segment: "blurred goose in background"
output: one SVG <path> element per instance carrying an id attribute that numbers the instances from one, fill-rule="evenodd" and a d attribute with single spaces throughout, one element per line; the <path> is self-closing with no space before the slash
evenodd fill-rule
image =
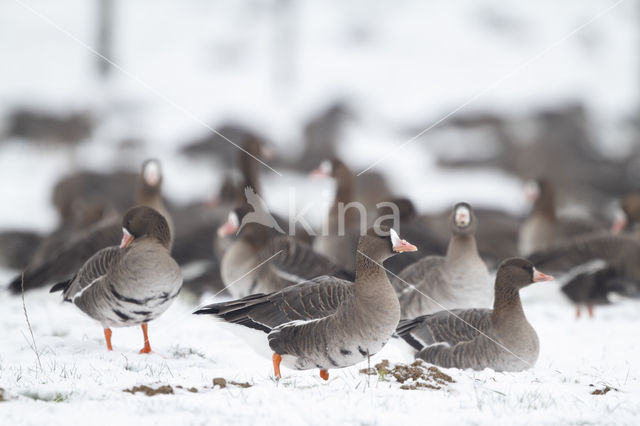
<path id="1" fill-rule="evenodd" d="M 531 254 L 530 260 L 541 267 L 552 272 L 565 274 L 568 282 L 563 286 L 562 290 L 576 306 L 576 317 L 580 316 L 581 307 L 587 306 L 590 316 L 593 316 L 593 309 L 594 305 L 609 303 L 608 294 L 614 293 L 627 297 L 640 298 L 640 241 L 630 236 L 617 236 L 602 234 L 593 234 L 575 238 L 541 251 Z"/>
<path id="2" fill-rule="evenodd" d="M 257 222 L 245 221 L 246 217 L 254 211 L 247 204 L 235 209 L 229 214 L 227 222 L 218 229 L 219 238 L 237 234 L 234 241 L 223 257 L 221 264 L 221 275 L 229 293 L 236 298 L 251 294 L 277 291 L 294 284 L 322 275 L 333 275 L 346 279 L 352 279 L 352 274 L 344 270 L 327 258 L 316 252 L 309 246 L 293 237 L 280 234 L 274 229 Z"/>
<path id="3" fill-rule="evenodd" d="M 12 269 L 22 269 L 26 267 L 30 258 L 42 241 L 43 237 L 35 232 L 23 230 L 9 230 L 0 232 L 0 266 Z"/>
<path id="4" fill-rule="evenodd" d="M 556 211 L 554 184 L 545 179 L 539 179 L 534 182 L 529 182 L 526 187 L 527 195 L 535 204 L 529 216 L 520 228 L 518 244 L 518 250 L 521 255 L 526 256 L 532 253 L 549 247 L 555 243 L 576 236 L 604 230 L 603 226 L 593 220 L 574 218 L 559 218 Z"/>
<path id="5" fill-rule="evenodd" d="M 181 270 L 169 253 L 171 238 L 170 229 L 165 217 L 151 207 L 141 206 L 130 209 L 122 219 L 122 228 L 123 236 L 120 246 L 113 246 L 102 249 L 89 258 L 71 280 L 59 283 L 52 288 L 50 292 L 63 291 L 63 299 L 74 304 L 86 314 L 102 324 L 108 350 L 112 350 L 111 339 L 111 327 L 123 327 L 141 325 L 144 338 L 144 346 L 139 353 L 147 353 L 151 352 L 147 329 L 147 324 L 165 312 L 179 292 L 182 284 Z"/>
<path id="6" fill-rule="evenodd" d="M 417 262 L 410 265 L 390 280 L 398 293 L 402 311 L 402 318 L 409 318 L 446 309 L 477 307 L 490 307 L 493 299 L 493 286 L 487 267 L 479 255 L 475 240 L 476 218 L 470 205 L 466 203 L 457 203 L 450 216 L 450 229 L 452 233 L 445 256 L 428 256 Z"/>
<path id="7" fill-rule="evenodd" d="M 355 176 L 347 166 L 339 159 L 335 158 L 329 160 L 325 160 L 310 174 L 320 177 L 332 177 L 336 183 L 336 192 L 333 203 L 323 226 L 322 233 L 314 238 L 313 249 L 326 256 L 340 266 L 349 271 L 355 271 L 355 252 L 360 237 L 361 227 L 367 224 L 362 222 L 366 220 L 366 210 L 361 214 L 356 207 L 344 208 L 350 203 L 356 201 L 354 197 L 354 188 Z"/>
<path id="8" fill-rule="evenodd" d="M 640 240 L 640 193 L 631 193 L 623 197 L 620 204 L 620 210 L 617 215 L 612 226 L 612 233 L 617 234 L 623 231 L 631 235 Z"/>
<path id="9" fill-rule="evenodd" d="M 328 380 L 328 369 L 350 366 L 378 352 L 386 343 L 397 326 L 400 316 L 400 306 L 382 264 L 387 259 L 399 252 L 415 251 L 416 247 L 400 238 L 392 228 L 380 227 L 382 237 L 371 228 L 358 242 L 356 277 L 354 282 L 330 276 L 322 276 L 287 288 L 276 293 L 251 295 L 243 299 L 209 305 L 195 312 L 195 314 L 212 314 L 226 321 L 266 332 L 273 355 L 274 376 L 281 378 L 280 363 L 290 368 L 301 370 L 319 368 L 321 378 Z"/>
<path id="10" fill-rule="evenodd" d="M 534 282 L 549 281 L 554 278 L 536 270 L 531 262 L 520 258 L 512 258 L 505 261 L 499 266 L 495 282 L 495 293 L 493 309 L 476 309 L 441 311 L 434 314 L 401 321 L 396 332 L 401 337 L 417 350 L 416 357 L 441 367 L 480 370 L 491 368 L 497 371 L 520 371 L 533 367 L 538 358 L 539 348 L 538 336 L 524 314 L 518 291 Z"/>
<path id="11" fill-rule="evenodd" d="M 67 235 L 65 240 L 43 256 L 42 260 L 36 264 L 31 264 L 9 284 L 9 289 L 15 293 L 20 293 L 23 279 L 25 290 L 36 288 L 48 284 L 67 279 L 84 264 L 84 262 L 96 252 L 117 242 L 121 233 L 120 221 L 116 218 L 111 216 L 83 230 Z M 161 186 L 162 182 L 160 166 L 158 160 L 149 160 L 144 162 L 139 179 L 137 193 L 141 203 L 147 203 L 158 208 L 167 215 L 167 211 L 164 207 L 161 192 Z M 170 217 L 166 222 L 171 223 Z M 150 167 L 154 172 L 149 172 Z"/>

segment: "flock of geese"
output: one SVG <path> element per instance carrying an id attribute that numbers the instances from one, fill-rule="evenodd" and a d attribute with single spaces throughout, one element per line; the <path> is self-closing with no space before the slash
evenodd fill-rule
<path id="1" fill-rule="evenodd" d="M 58 183 L 53 195 L 62 220 L 58 229 L 46 237 L 0 235 L 2 259 L 20 259 L 11 249 L 30 254 L 20 266 L 23 270 L 8 286 L 14 293 L 53 284 L 51 292 L 62 291 L 62 298 L 102 325 L 108 350 L 112 350 L 112 328 L 141 325 L 145 343 L 140 353 L 151 353 L 147 325 L 166 311 L 182 289 L 223 293 L 226 300 L 199 308 L 193 313 L 213 316 L 236 325 L 238 331 L 248 328 L 264 332 L 261 351 L 270 350 L 275 377 L 281 378 L 280 364 L 296 370 L 319 369 L 321 378 L 328 380 L 328 370 L 351 366 L 378 352 L 392 338 L 402 338 L 415 349 L 415 357 L 439 366 L 516 372 L 534 366 L 539 355 L 538 336 L 525 315 L 518 291 L 531 284 L 555 279 L 536 268 L 562 275 L 566 282 L 562 289 L 580 313 L 585 306 L 592 316 L 594 304 L 609 303 L 608 293 L 640 297 L 640 235 L 635 225 L 640 221 L 640 194 L 631 194 L 620 201 L 621 213 L 611 228 L 594 220 L 562 217 L 556 210 L 553 183 L 540 179 L 525 188 L 534 206 L 524 222 L 500 212 L 472 208 L 468 203 L 457 203 L 447 215 L 420 216 L 408 198 L 389 198 L 399 209 L 399 222 L 378 221 L 362 235 L 358 215 L 348 212 L 344 218 L 344 233 L 338 233 L 339 204 L 358 200 L 352 172 L 337 157 L 322 162 L 312 175 L 336 179 L 336 196 L 328 216 L 328 233 L 314 238 L 302 229 L 289 236 L 278 231 L 285 220 L 274 215 L 274 225 L 268 226 L 246 219 L 255 212 L 243 194 L 262 192 L 256 162 L 249 157 L 261 155 L 260 143 L 249 141 L 239 159 L 240 179 L 226 179 L 215 200 L 182 207 L 168 206 L 162 196 L 162 170 L 158 160 L 146 160 L 137 179 L 137 190 L 123 196 L 123 187 L 131 184 L 130 176 L 74 175 Z M 189 264 L 204 261 L 203 274 L 183 279 Z M 128 203 L 123 217 L 115 212 Z"/>

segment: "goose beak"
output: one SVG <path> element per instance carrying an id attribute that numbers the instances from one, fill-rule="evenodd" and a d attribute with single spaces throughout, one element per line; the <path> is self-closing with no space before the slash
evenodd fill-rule
<path id="1" fill-rule="evenodd" d="M 238 226 L 230 220 L 227 221 L 227 222 L 218 228 L 217 233 L 218 237 L 222 238 L 236 233 L 238 229 Z"/>
<path id="2" fill-rule="evenodd" d="M 413 252 L 418 250 L 418 248 L 414 245 L 410 243 L 405 240 L 400 240 L 397 244 L 393 246 L 393 251 L 396 252 Z"/>
<path id="3" fill-rule="evenodd" d="M 533 281 L 534 282 L 550 281 L 554 280 L 554 277 L 543 273 L 534 268 Z"/>
<path id="4" fill-rule="evenodd" d="M 120 248 L 125 248 L 127 247 L 134 241 L 135 237 L 129 233 L 126 228 L 123 228 L 123 236 L 120 244 Z"/>
<path id="5" fill-rule="evenodd" d="M 309 176 L 316 177 L 328 177 L 329 175 L 326 170 L 325 171 L 322 167 L 318 167 L 310 172 L 309 175 Z"/>
<path id="6" fill-rule="evenodd" d="M 618 234 L 627 227 L 628 223 L 626 214 L 622 212 L 618 212 L 620 213 L 617 213 L 610 230 L 612 234 L 616 235 Z"/>

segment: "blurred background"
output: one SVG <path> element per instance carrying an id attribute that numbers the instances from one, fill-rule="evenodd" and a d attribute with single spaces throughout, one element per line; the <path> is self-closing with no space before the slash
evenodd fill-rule
<path id="1" fill-rule="evenodd" d="M 225 174 L 236 165 L 237 149 L 211 129 L 240 145 L 249 134 L 267 142 L 276 155 L 265 162 L 282 176 L 260 165 L 264 196 L 274 211 L 288 212 L 289 185 L 307 185 L 307 173 L 326 157 L 336 154 L 356 173 L 376 164 L 357 179 L 384 177 L 389 193 L 410 197 L 421 212 L 442 211 L 461 200 L 523 216 L 529 209 L 522 191 L 522 181 L 545 175 L 559 187 L 559 195 L 602 212 L 620 195 L 640 187 L 640 6 L 638 1 L 580 0 L 506 3 L 493 0 L 447 2 L 346 0 L 318 2 L 298 0 L 209 1 L 123 0 L 5 0 L 0 5 L 0 229 L 22 228 L 47 233 L 61 220 L 52 203 L 52 189 L 60 178 L 82 170 L 108 173 L 119 170 L 138 172 L 144 158 L 160 158 L 164 171 L 164 194 L 175 206 L 216 197 Z M 312 197 L 322 196 L 331 203 L 331 188 L 315 181 Z"/>

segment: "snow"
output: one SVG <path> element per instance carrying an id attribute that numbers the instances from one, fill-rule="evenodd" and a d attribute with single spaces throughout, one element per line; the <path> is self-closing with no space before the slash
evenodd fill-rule
<path id="1" fill-rule="evenodd" d="M 447 170 L 436 165 L 436 157 L 446 149 L 451 158 L 486 157 L 498 148 L 488 136 L 436 128 L 396 151 L 397 147 L 414 137 L 406 129 L 426 129 L 448 113 L 472 100 L 463 110 L 524 117 L 533 109 L 583 101 L 594 120 L 602 151 L 624 158 L 631 148 L 627 118 L 638 110 L 638 2 L 605 0 L 537 1 L 535 5 L 494 0 L 450 2 L 384 1 L 293 1 L 289 16 L 280 14 L 274 1 L 145 0 L 117 3 L 118 28 L 113 60 L 127 72 L 114 72 L 108 84 L 102 86 L 95 75 L 95 56 L 72 38 L 94 46 L 96 2 L 77 1 L 13 0 L 0 4 L 0 116 L 21 105 L 55 111 L 90 110 L 103 115 L 90 139 L 77 148 L 63 148 L 14 139 L 0 144 L 0 229 L 27 228 L 44 232 L 55 228 L 57 219 L 48 197 L 57 178 L 80 168 L 105 171 L 120 167 L 137 169 L 144 158 L 155 157 L 163 164 L 165 194 L 178 203 L 212 197 L 221 180 L 220 165 L 191 161 L 175 154 L 180 146 L 210 131 L 203 127 L 234 119 L 264 133 L 288 159 L 299 153 L 303 122 L 336 99 L 346 99 L 356 112 L 346 129 L 337 150 L 355 170 L 363 170 L 382 157 L 387 157 L 371 170 L 385 173 L 394 192 L 411 197 L 421 211 L 438 211 L 460 200 L 521 214 L 527 208 L 519 179 L 495 170 Z M 114 329 L 113 352 L 106 351 L 101 327 L 45 289 L 26 293 L 25 301 L 40 360 L 33 349 L 20 298 L 0 289 L 0 384 L 5 402 L 0 402 L 1 424 L 111 424 L 136 422 L 143 424 L 392 424 L 426 422 L 442 424 L 511 424 L 538 423 L 635 424 L 640 413 L 640 343 L 636 337 L 640 312 L 638 302 L 626 301 L 596 310 L 596 318 L 575 320 L 573 310 L 554 283 L 536 285 L 523 291 L 524 310 L 540 336 L 541 354 L 535 368 L 520 374 L 445 370 L 456 382 L 440 390 L 402 390 L 399 383 L 358 373 L 367 363 L 332 372 L 329 382 L 322 381 L 315 371 L 299 372 L 283 368 L 284 379 L 274 382 L 270 359 L 260 356 L 228 326 L 190 312 L 212 299 L 197 300 L 184 292 L 164 316 L 150 324 L 152 355 L 138 355 L 142 340 L 140 329 Z M 301 209 L 314 198 L 309 222 L 318 224 L 330 201 L 333 185 L 284 170 L 282 178 L 263 167 L 264 198 L 276 213 L 287 214 L 290 203 Z M 407 344 L 393 340 L 371 361 L 412 362 Z M 162 386 L 172 385 L 175 394 L 148 396 L 123 392 L 135 385 Z M 145 145 L 124 154 L 113 149 L 125 137 L 139 138 Z M 216 376 L 253 385 L 248 388 L 213 388 Z M 0 271 L 0 283 L 7 283 L 14 271 Z M 602 396 L 590 392 L 607 386 L 615 388 Z M 525 122 L 516 131 L 527 132 Z"/>
<path id="2" fill-rule="evenodd" d="M 330 371 L 330 380 L 324 383 L 316 371 L 296 371 L 282 368 L 284 378 L 278 383 L 273 380 L 271 360 L 257 354 L 228 326 L 205 316 L 190 315 L 199 302 L 185 294 L 160 318 L 149 325 L 152 355 L 139 355 L 143 337 L 139 328 L 113 329 L 113 352 L 107 352 L 100 326 L 43 289 L 26 293 L 25 301 L 42 366 L 38 366 L 19 297 L 0 294 L 1 319 L 0 385 L 8 402 L 0 403 L 2 423 L 39 424 L 61 425 L 88 418 L 100 425 L 135 419 L 143 424 L 207 424 L 213 422 L 241 424 L 395 424 L 424 421 L 441 424 L 519 424 L 542 423 L 633 424 L 640 413 L 640 373 L 635 362 L 640 356 L 640 341 L 628 338 L 637 334 L 638 303 L 626 302 L 596 310 L 596 318 L 575 320 L 572 309 L 553 285 L 545 283 L 523 290 L 525 311 L 541 340 L 541 354 L 535 368 L 521 373 L 496 373 L 489 369 L 479 372 L 442 369 L 456 381 L 440 390 L 402 390 L 399 383 L 361 374 L 357 371 L 368 366 L 366 362 L 346 369 Z M 371 365 L 387 358 L 393 363 L 411 363 L 411 352 L 404 342 L 393 340 L 371 360 Z M 149 396 L 122 391 L 142 384 L 155 388 L 167 384 L 173 386 L 175 394 Z M 249 388 L 211 386 L 215 377 L 252 384 Z M 603 395 L 591 395 L 595 389 L 616 388 Z M 195 386 L 197 394 L 186 391 Z M 201 303 L 212 301 L 206 295 Z"/>

